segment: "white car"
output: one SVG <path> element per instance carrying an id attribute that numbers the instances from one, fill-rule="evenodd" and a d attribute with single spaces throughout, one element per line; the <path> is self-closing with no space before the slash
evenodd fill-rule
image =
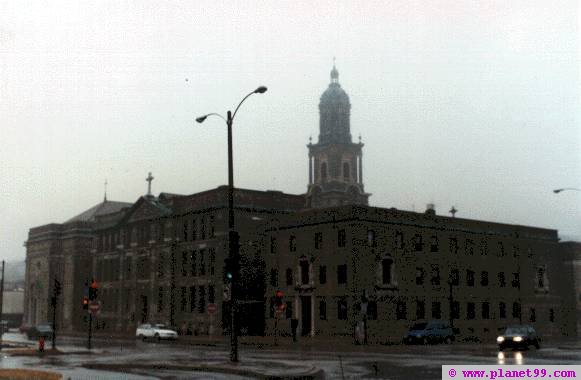
<path id="1" fill-rule="evenodd" d="M 176 340 L 178 336 L 177 332 L 165 327 L 163 324 L 143 324 L 137 327 L 136 333 L 136 337 L 145 340 L 148 338 L 157 340 L 158 341 L 162 339 L 167 340 Z"/>

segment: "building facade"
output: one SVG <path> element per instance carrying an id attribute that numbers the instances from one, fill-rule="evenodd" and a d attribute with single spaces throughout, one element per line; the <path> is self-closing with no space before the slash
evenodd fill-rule
<path id="1" fill-rule="evenodd" d="M 399 340 L 412 322 L 434 319 L 448 320 L 465 338 L 489 339 L 508 324 L 531 323 L 545 336 L 575 335 L 576 328 L 572 260 L 554 230 L 440 216 L 432 209 L 419 213 L 368 206 L 369 195 L 363 188 L 362 142 L 353 143 L 350 131 L 350 100 L 338 81 L 338 71 L 333 67 L 330 84 L 321 97 L 318 143 L 308 143 L 309 171 L 307 194 L 293 195 L 280 192 L 235 189 L 234 196 L 236 228 L 240 234 L 241 260 L 239 312 L 241 333 L 251 335 L 290 334 L 290 320 L 297 320 L 300 335 L 350 336 L 361 321 L 366 321 L 368 340 L 380 342 Z M 30 229 L 27 243 L 24 323 L 30 325 L 51 321 L 55 311 L 58 328 L 70 332 L 86 330 L 88 314 L 82 304 L 89 284 L 96 280 L 101 311 L 94 320 L 97 330 L 131 334 L 141 322 L 167 323 L 185 334 L 226 334 L 230 309 L 223 262 L 227 255 L 227 187 L 223 187 L 191 195 L 167 194 L 151 195 L 151 175 L 148 193 L 132 203 L 105 201 L 62 224 L 51 224 Z M 54 308 L 51 301 L 57 283 L 63 288 Z M 284 309 L 275 304 L 274 294 L 283 291 Z"/>

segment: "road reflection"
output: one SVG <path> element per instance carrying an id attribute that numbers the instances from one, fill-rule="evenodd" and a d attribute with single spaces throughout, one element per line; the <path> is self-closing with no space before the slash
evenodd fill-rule
<path id="1" fill-rule="evenodd" d="M 509 354 L 505 354 L 504 352 L 500 351 L 497 355 L 497 364 L 503 365 L 506 364 L 506 360 L 514 359 L 514 364 L 519 365 L 523 365 L 524 361 L 524 357 L 521 351 L 516 351 Z"/>

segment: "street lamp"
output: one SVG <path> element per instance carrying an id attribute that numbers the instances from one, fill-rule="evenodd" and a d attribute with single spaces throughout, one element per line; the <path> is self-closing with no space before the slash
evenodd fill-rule
<path id="1" fill-rule="evenodd" d="M 256 89 L 245 96 L 240 102 L 233 113 L 227 110 L 227 119 L 221 115 L 216 113 L 212 113 L 196 118 L 197 123 L 202 123 L 210 116 L 217 116 L 226 122 L 228 135 L 228 238 L 229 256 L 230 262 L 235 264 L 235 268 L 238 268 L 239 260 L 239 251 L 237 246 L 238 240 L 238 235 L 235 230 L 233 202 L 233 192 L 234 188 L 233 179 L 233 162 L 232 139 L 232 127 L 234 118 L 238 110 L 244 101 L 253 94 L 262 94 L 267 91 L 267 87 L 261 86 Z M 230 295 L 231 312 L 230 319 L 231 345 L 231 350 L 230 359 L 233 363 L 238 361 L 238 341 L 236 321 L 237 284 L 238 278 L 238 273 L 233 273 L 230 285 L 231 286 Z"/>
<path id="2" fill-rule="evenodd" d="M 556 189 L 552 191 L 557 194 L 558 193 L 569 190 L 570 191 L 581 191 L 581 189 L 577 188 L 558 188 L 560 189 Z"/>

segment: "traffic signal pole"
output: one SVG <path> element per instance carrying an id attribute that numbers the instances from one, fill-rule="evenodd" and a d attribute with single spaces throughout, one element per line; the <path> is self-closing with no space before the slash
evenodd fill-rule
<path id="1" fill-rule="evenodd" d="M 87 347 L 90 351 L 91 347 L 92 329 L 92 313 L 89 313 L 88 338 L 87 345 Z"/>

